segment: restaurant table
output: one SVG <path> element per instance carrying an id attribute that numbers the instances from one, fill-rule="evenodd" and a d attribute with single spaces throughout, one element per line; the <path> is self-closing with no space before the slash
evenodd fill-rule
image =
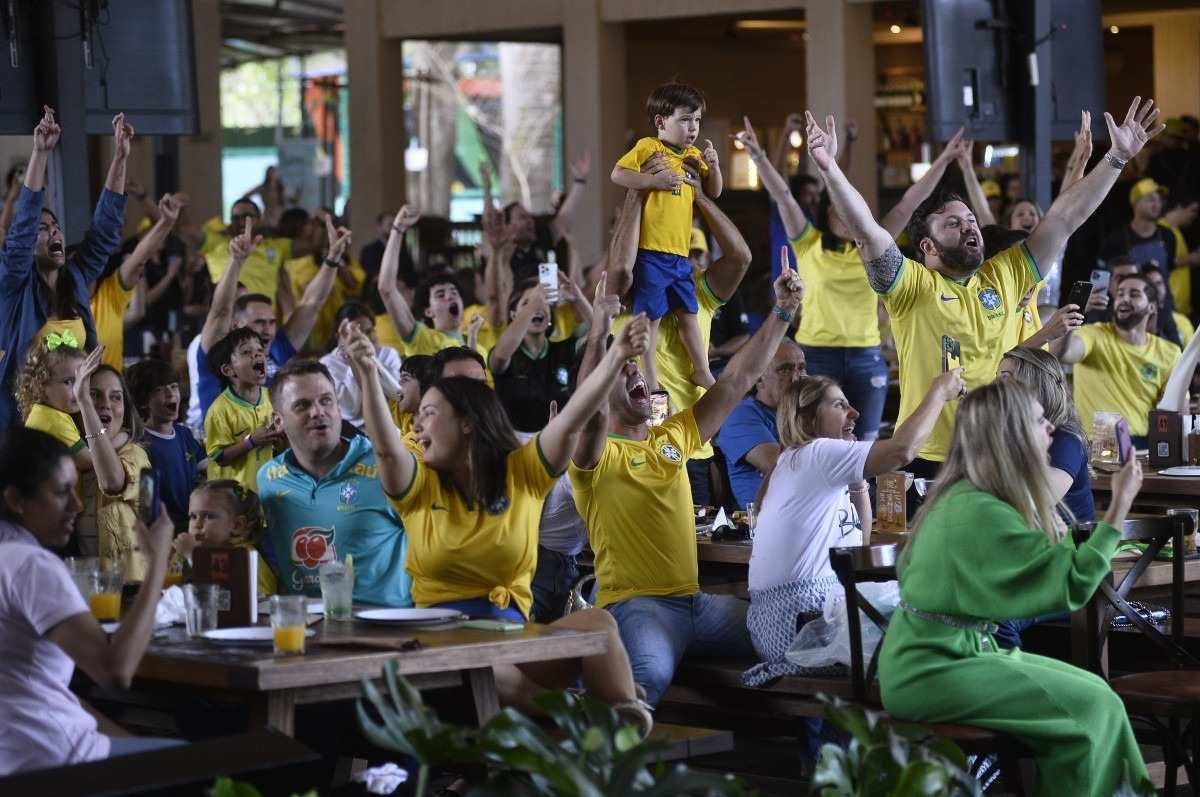
<path id="1" fill-rule="evenodd" d="M 395 659 L 398 672 L 419 689 L 468 687 L 480 725 L 500 710 L 493 668 L 501 664 L 518 664 L 589 656 L 604 653 L 608 640 L 603 632 L 583 632 L 531 624 L 518 631 L 500 632 L 459 627 L 410 629 L 355 622 L 320 622 L 312 627 L 317 634 L 307 640 L 305 655 L 275 656 L 270 647 L 234 646 L 188 638 L 183 628 L 174 627 L 151 641 L 135 675 L 138 688 L 186 687 L 193 693 L 206 693 L 249 705 L 249 729 L 272 728 L 290 736 L 294 734 L 295 706 L 354 698 L 361 694 L 361 678 L 380 678 L 384 664 Z M 369 645 L 409 645 L 411 649 L 380 649 Z"/>
<path id="2" fill-rule="evenodd" d="M 1165 476 L 1149 470 L 1143 462 L 1144 473 L 1142 486 L 1134 503 L 1135 507 L 1151 508 L 1156 507 L 1177 507 L 1196 508 L 1200 507 L 1200 476 Z M 1111 483 L 1110 474 L 1103 472 L 1093 472 L 1092 477 L 1093 494 L 1098 506 L 1107 506 L 1111 493 Z"/>

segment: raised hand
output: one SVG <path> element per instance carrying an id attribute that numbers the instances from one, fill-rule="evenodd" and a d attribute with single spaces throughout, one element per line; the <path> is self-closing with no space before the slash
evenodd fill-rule
<path id="1" fill-rule="evenodd" d="M 836 129 L 834 117 L 830 114 L 826 118 L 826 125 L 824 129 L 817 123 L 811 112 L 806 110 L 805 114 L 806 122 L 806 135 L 809 154 L 820 169 L 825 171 L 835 166 L 838 147 Z"/>
<path id="2" fill-rule="evenodd" d="M 169 226 L 174 226 L 177 221 L 183 206 L 182 202 L 175 196 L 171 194 L 165 194 L 158 203 L 158 209 L 160 216 L 160 220 L 167 222 Z"/>
<path id="3" fill-rule="evenodd" d="M 1084 322 L 1084 316 L 1078 305 L 1072 304 L 1067 304 L 1054 312 L 1050 319 L 1045 322 L 1044 327 L 1051 340 L 1056 340 L 1078 329 Z"/>
<path id="4" fill-rule="evenodd" d="M 569 167 L 571 175 L 574 180 L 586 180 L 590 174 L 591 164 L 591 155 L 590 150 L 584 150 L 578 157 L 570 162 Z"/>
<path id="5" fill-rule="evenodd" d="M 781 272 L 774 284 L 777 307 L 793 315 L 800 306 L 804 293 L 804 282 L 789 265 L 789 248 L 785 244 L 780 251 Z"/>
<path id="6" fill-rule="evenodd" d="M 262 235 L 253 235 L 252 220 L 249 216 L 244 219 L 244 229 L 242 233 L 232 238 L 229 245 L 232 262 L 241 265 L 262 241 Z"/>
<path id="7" fill-rule="evenodd" d="M 421 216 L 420 212 L 415 208 L 411 208 L 406 204 L 399 209 L 395 215 L 392 226 L 398 233 L 402 234 L 408 229 L 415 225 Z"/>
<path id="8" fill-rule="evenodd" d="M 366 335 L 356 323 L 348 323 L 344 342 L 340 344 L 344 353 L 350 361 L 351 365 L 359 369 L 369 369 L 374 368 L 376 360 L 376 351 L 374 346 Z M 339 328 L 339 338 L 343 331 Z"/>
<path id="9" fill-rule="evenodd" d="M 1157 122 L 1159 110 L 1152 99 L 1148 98 L 1143 102 L 1140 96 L 1134 98 L 1122 123 L 1118 126 L 1110 113 L 1105 112 L 1104 116 L 1110 139 L 1112 155 L 1123 161 L 1128 161 L 1138 154 L 1150 138 L 1164 130 L 1166 125 Z"/>
<path id="10" fill-rule="evenodd" d="M 114 158 L 127 158 L 130 152 L 131 143 L 135 133 L 134 128 L 126 122 L 123 111 L 112 118 L 112 125 L 114 133 Z"/>
<path id="11" fill-rule="evenodd" d="M 325 215 L 325 222 L 329 245 L 327 259 L 331 261 L 341 262 L 343 257 L 351 242 L 351 231 L 344 227 L 334 227 L 331 215 Z"/>
<path id="12" fill-rule="evenodd" d="M 683 176 L 671 168 L 665 156 L 660 153 L 655 153 L 642 164 L 642 172 L 651 174 L 653 178 L 652 188 L 675 191 L 683 182 Z"/>
<path id="13" fill-rule="evenodd" d="M 101 364 L 101 357 L 105 347 L 100 345 L 80 361 L 75 371 L 75 378 L 73 389 L 77 401 L 80 405 L 91 402 L 90 389 L 90 380 Z"/>
<path id="14" fill-rule="evenodd" d="M 758 140 L 748 116 L 743 116 L 743 130 L 733 135 L 734 139 L 744 145 L 746 149 L 752 158 L 757 159 L 762 152 L 762 148 Z M 789 116 L 789 122 L 793 117 Z"/>
<path id="15" fill-rule="evenodd" d="M 964 128 L 960 127 L 947 142 L 945 147 L 938 157 L 938 160 L 949 161 L 966 157 L 970 157 L 973 145 L 973 141 L 964 138 Z"/>
<path id="16" fill-rule="evenodd" d="M 34 152 L 48 152 L 54 149 L 58 142 L 61 134 L 61 128 L 56 122 L 54 109 L 47 105 L 43 105 L 44 115 L 34 129 Z"/>
<path id="17" fill-rule="evenodd" d="M 1079 162 L 1081 157 L 1084 164 L 1090 159 L 1093 149 L 1093 142 L 1091 126 L 1091 112 L 1084 109 L 1081 113 L 1081 126 L 1074 136 L 1075 143 L 1071 158 L 1073 162 Z"/>
<path id="18" fill-rule="evenodd" d="M 859 135 L 859 128 L 855 120 L 847 120 L 845 124 L 845 132 L 847 141 L 851 142 L 856 141 Z"/>
<path id="19" fill-rule="evenodd" d="M 592 307 L 592 315 L 591 330 L 603 330 L 606 335 L 613 320 L 622 310 L 619 296 L 607 293 L 607 285 L 608 271 L 602 271 L 596 285 Z"/>
<path id="20" fill-rule="evenodd" d="M 579 288 L 574 281 L 565 273 L 560 268 L 559 273 L 559 288 L 561 296 L 569 303 L 575 301 L 581 294 Z"/>
<path id="21" fill-rule="evenodd" d="M 785 136 L 792 132 L 805 129 L 805 117 L 799 113 L 791 113 L 785 118 L 784 133 Z"/>
<path id="22" fill-rule="evenodd" d="M 711 168 L 719 168 L 719 159 L 718 154 L 711 140 L 705 138 L 705 146 L 702 152 L 702 156 L 706 164 Z"/>
<path id="23" fill-rule="evenodd" d="M 642 356 L 647 352 L 649 337 L 649 321 L 643 312 L 629 321 L 618 333 L 611 348 L 622 362 Z"/>
<path id="24" fill-rule="evenodd" d="M 1110 301 L 1110 297 L 1106 291 L 1098 285 L 1093 288 L 1083 312 L 1088 313 L 1095 311 L 1102 311 L 1108 308 Z"/>
<path id="25" fill-rule="evenodd" d="M 932 381 L 930 392 L 936 395 L 944 401 L 949 401 L 965 395 L 966 389 L 963 380 L 964 369 L 960 367 L 941 374 Z"/>

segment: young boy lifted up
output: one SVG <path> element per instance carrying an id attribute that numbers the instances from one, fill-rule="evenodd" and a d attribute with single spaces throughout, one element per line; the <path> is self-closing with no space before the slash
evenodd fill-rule
<path id="1" fill-rule="evenodd" d="M 639 248 L 634 268 L 632 313 L 646 313 L 651 322 L 649 351 L 656 352 L 659 323 L 668 312 L 675 314 L 681 337 L 692 365 L 691 382 L 706 388 L 714 384 L 696 317 L 697 303 L 691 265 L 688 259 L 695 188 L 684 180 L 684 163 L 700 173 L 706 194 L 714 198 L 720 195 L 723 185 L 716 149 L 706 138 L 703 152 L 695 146 L 704 105 L 703 95 L 696 88 L 672 82 L 655 89 L 647 101 L 647 115 L 658 136 L 642 138 L 616 163 L 610 179 L 623 188 L 648 191 L 643 212 Z M 645 357 L 645 374 L 651 390 L 659 387 L 654 355 Z M 655 155 L 665 159 L 668 168 L 642 173 L 643 165 Z"/>

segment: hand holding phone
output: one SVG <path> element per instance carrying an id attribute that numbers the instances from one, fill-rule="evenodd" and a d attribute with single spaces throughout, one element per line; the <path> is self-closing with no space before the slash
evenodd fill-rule
<path id="1" fill-rule="evenodd" d="M 161 511 L 161 505 L 158 491 L 157 480 L 153 471 L 149 469 L 144 469 L 140 472 L 138 489 L 139 513 L 140 518 L 147 527 L 151 526 L 158 517 Z"/>
<path id="2" fill-rule="evenodd" d="M 1123 417 L 1114 426 L 1119 464 L 1124 465 L 1132 458 L 1134 450 L 1128 423 Z"/>
<path id="3" fill-rule="evenodd" d="M 1093 282 L 1081 281 L 1076 281 L 1073 284 L 1068 295 L 1067 304 L 1072 304 L 1076 305 L 1081 313 L 1086 313 L 1087 305 L 1094 288 Z"/>
<path id="4" fill-rule="evenodd" d="M 962 367 L 961 344 L 954 338 L 947 335 L 942 335 L 942 374 Z"/>
<path id="5" fill-rule="evenodd" d="M 538 269 L 538 275 L 539 283 L 545 287 L 547 300 L 553 305 L 558 303 L 559 299 L 559 274 L 557 265 L 554 261 L 553 254 L 549 258 L 550 262 L 540 263 Z"/>

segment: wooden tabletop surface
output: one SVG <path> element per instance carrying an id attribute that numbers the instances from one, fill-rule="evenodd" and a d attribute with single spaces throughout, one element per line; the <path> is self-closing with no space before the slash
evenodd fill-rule
<path id="1" fill-rule="evenodd" d="M 1194 496 L 1197 500 L 1196 506 L 1200 506 L 1200 476 L 1166 476 L 1146 470 L 1144 474 L 1139 497 L 1151 495 Z M 1110 475 L 1105 472 L 1097 472 L 1092 474 L 1092 484 L 1093 492 L 1106 494 L 1111 492 Z"/>
<path id="2" fill-rule="evenodd" d="M 365 676 L 378 677 L 385 662 L 396 659 L 401 675 L 448 672 L 491 667 L 498 664 L 531 662 L 595 655 L 605 651 L 606 635 L 600 632 L 582 632 L 531 624 L 518 631 L 500 632 L 457 627 L 440 630 L 408 630 L 359 622 L 321 622 L 312 627 L 318 633 L 306 641 L 307 653 L 297 656 L 274 656 L 270 647 L 216 645 L 207 641 L 189 639 L 182 627 L 171 628 L 165 637 L 152 639 L 136 673 L 137 678 L 224 689 L 267 691 L 354 682 Z M 412 649 L 381 649 L 364 646 L 365 642 L 400 645 L 412 640 Z"/>

